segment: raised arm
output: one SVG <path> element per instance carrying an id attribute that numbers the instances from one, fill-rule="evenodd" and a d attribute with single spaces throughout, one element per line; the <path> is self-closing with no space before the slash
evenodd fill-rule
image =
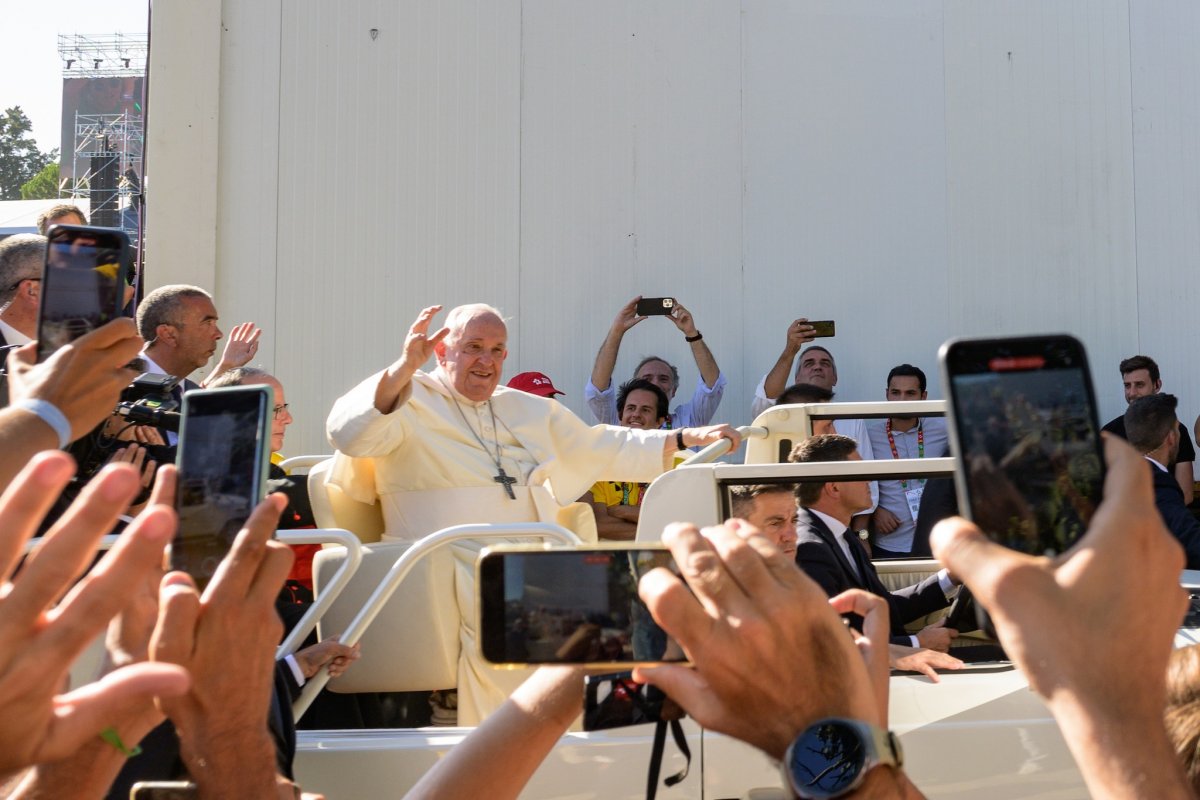
<path id="1" fill-rule="evenodd" d="M 431 336 L 428 332 L 432 318 L 441 310 L 442 306 L 436 305 L 424 309 L 410 328 L 405 342 L 403 355 L 384 372 L 376 389 L 375 406 L 382 414 L 390 414 L 406 402 L 411 392 L 411 380 L 416 371 L 434 354 L 435 348 L 450 332 L 445 326 Z"/>
<path id="2" fill-rule="evenodd" d="M 647 318 L 636 314 L 636 303 L 642 299 L 640 294 L 623 306 L 614 320 L 596 357 L 591 376 L 591 383 L 597 390 L 604 391 L 609 387 L 623 337 L 625 332 Z"/>
<path id="3" fill-rule="evenodd" d="M 228 336 L 221 358 L 210 374 L 201 381 L 201 387 L 207 387 L 216 377 L 229 370 L 244 366 L 252 360 L 257 352 L 262 331 L 252 322 L 246 322 L 235 326 Z"/>
<path id="4" fill-rule="evenodd" d="M 795 358 L 804 344 L 813 340 L 814 328 L 808 324 L 807 318 L 799 318 L 788 326 L 784 349 L 767 375 L 764 382 L 764 391 L 767 398 L 773 400 L 777 398 L 789 384 L 792 373 L 792 365 Z"/>
<path id="5" fill-rule="evenodd" d="M 691 349 L 693 357 L 704 383 L 711 389 L 720 375 L 720 371 L 713 355 L 705 342 L 697 328 L 692 314 L 683 306 L 677 302 L 670 318 L 675 325 L 684 335 Z"/>
<path id="6" fill-rule="evenodd" d="M 424 775 L 405 797 L 411 800 L 419 798 L 465 797 L 516 798 L 541 763 L 583 708 L 583 673 L 574 667 L 540 667 L 519 687 L 500 708 Z"/>
<path id="7" fill-rule="evenodd" d="M 1181 548 L 1165 528 L 1155 508 L 1149 473 L 1141 456 L 1114 435 L 1104 437 L 1109 468 L 1103 497 L 1085 536 L 1074 548 L 1053 561 L 1021 554 L 990 542 L 974 525 L 958 517 L 939 522 L 930 539 L 934 555 L 970 589 L 976 600 L 988 609 L 1002 645 L 1026 675 L 1031 688 L 1043 697 L 1056 719 L 1093 798 L 1190 798 L 1194 796 L 1167 737 L 1163 717 L 1166 694 L 1166 667 L 1188 598 L 1177 579 L 1184 562 Z M 1103 669 L 1097 669 L 1095 654 L 1107 652 Z"/>

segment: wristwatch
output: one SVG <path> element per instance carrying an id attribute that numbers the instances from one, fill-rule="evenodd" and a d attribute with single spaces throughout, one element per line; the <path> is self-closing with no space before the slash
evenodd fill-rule
<path id="1" fill-rule="evenodd" d="M 852 532 L 860 539 L 864 541 L 868 540 L 870 533 L 868 529 L 863 529 Z"/>
<path id="2" fill-rule="evenodd" d="M 785 781 L 795 795 L 805 800 L 820 800 L 842 797 L 857 789 L 864 781 L 867 773 L 878 766 L 900 767 L 903 762 L 902 749 L 898 738 L 892 733 L 865 722 L 843 718 L 825 718 L 815 722 L 799 735 L 787 749 L 782 766 Z"/>

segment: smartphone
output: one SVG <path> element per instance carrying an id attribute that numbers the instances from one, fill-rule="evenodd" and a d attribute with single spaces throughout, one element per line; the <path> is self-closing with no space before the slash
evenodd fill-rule
<path id="1" fill-rule="evenodd" d="M 675 305 L 675 299 L 670 297 L 661 297 L 659 298 L 644 298 L 638 301 L 636 305 L 636 314 L 640 316 L 669 315 L 673 312 Z"/>
<path id="2" fill-rule="evenodd" d="M 1026 553 L 1052 556 L 1066 550 L 1084 534 L 1102 496 L 1104 465 L 1094 391 L 1084 346 L 1068 334 L 1025 337 L 951 340 L 942 346 L 939 356 L 947 398 L 951 450 L 958 462 L 955 475 L 960 509 L 995 541 Z"/>
<path id="3" fill-rule="evenodd" d="M 479 639 L 483 658 L 495 665 L 514 667 L 539 664 L 585 664 L 596 668 L 627 669 L 633 664 L 686 663 L 686 657 L 679 646 L 655 622 L 637 592 L 638 581 L 647 571 L 661 566 L 679 574 L 666 547 L 615 545 L 592 545 L 575 549 L 553 549 L 538 545 L 485 548 L 478 561 Z"/>
<path id="4" fill-rule="evenodd" d="M 37 338 L 39 360 L 44 360 L 64 345 L 122 315 L 131 267 L 129 238 L 120 230 L 106 228 L 57 225 L 49 229 L 41 291 Z"/>
<path id="5" fill-rule="evenodd" d="M 202 589 L 212 577 L 251 512 L 264 496 L 270 452 L 270 429 L 274 403 L 272 388 L 266 384 L 191 391 L 184 395 L 176 461 L 178 469 L 176 497 L 179 526 L 170 550 L 172 569 L 187 571 Z"/>
<path id="6" fill-rule="evenodd" d="M 826 338 L 835 336 L 835 320 L 820 320 L 818 321 L 809 321 L 807 324 L 813 327 L 814 331 L 812 335 L 816 338 Z"/>

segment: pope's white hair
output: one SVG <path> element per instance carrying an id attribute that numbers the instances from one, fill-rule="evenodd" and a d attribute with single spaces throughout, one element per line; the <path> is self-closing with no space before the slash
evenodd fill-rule
<path id="1" fill-rule="evenodd" d="M 506 326 L 506 321 L 500 311 L 491 305 L 480 303 L 458 305 L 449 311 L 443 325 L 451 330 L 446 338 L 446 342 L 452 342 L 457 340 L 467 325 L 473 320 L 481 317 L 492 316 Z"/>

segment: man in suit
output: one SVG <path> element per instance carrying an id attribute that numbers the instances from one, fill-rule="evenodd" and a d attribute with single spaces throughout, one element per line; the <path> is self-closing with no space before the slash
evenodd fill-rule
<path id="1" fill-rule="evenodd" d="M 1124 416 L 1126 437 L 1132 446 L 1144 455 L 1152 474 L 1157 508 L 1166 526 L 1185 548 L 1187 569 L 1200 569 L 1200 524 L 1187 507 L 1175 476 L 1167 467 L 1176 457 L 1181 441 L 1180 427 L 1176 416 L 1177 398 L 1172 394 L 1158 393 L 1135 398 L 1129 405 Z"/>
<path id="2" fill-rule="evenodd" d="M 797 564 L 832 597 L 850 588 L 861 588 L 885 598 L 889 603 L 893 643 L 947 651 L 957 631 L 946 627 L 939 621 L 910 637 L 905 631 L 904 624 L 948 606 L 950 596 L 956 589 L 956 584 L 945 569 L 917 584 L 895 592 L 889 592 L 880 579 L 859 538 L 848 533 L 853 514 L 870 504 L 870 496 L 867 481 L 829 481 L 821 483 L 801 482 L 797 493 L 802 507 L 798 525 Z M 836 434 L 811 437 L 795 447 L 789 460 L 801 463 L 862 460 L 854 439 Z"/>

